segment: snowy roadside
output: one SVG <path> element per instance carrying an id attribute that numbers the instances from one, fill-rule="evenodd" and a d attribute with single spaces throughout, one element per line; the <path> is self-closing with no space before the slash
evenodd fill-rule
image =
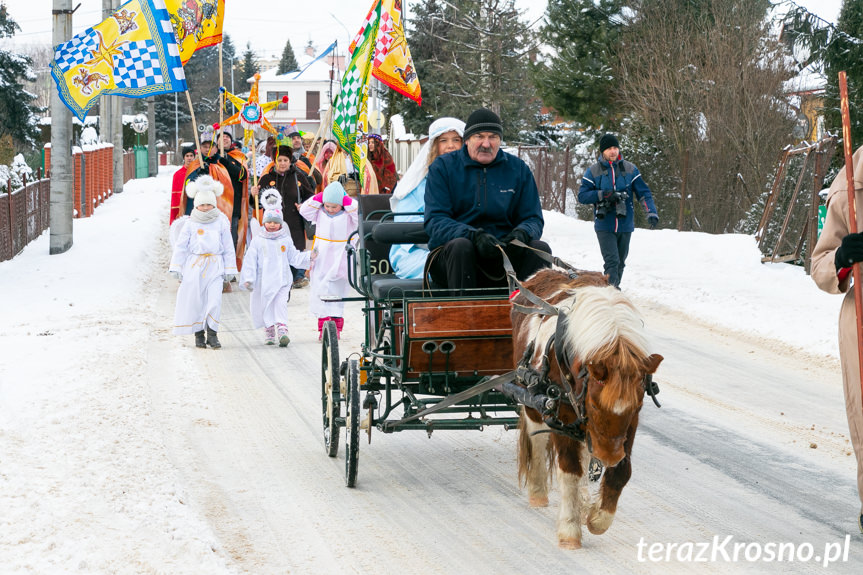
<path id="1" fill-rule="evenodd" d="M 128 182 L 122 195 L 113 196 L 88 220 L 75 220 L 73 248 L 64 255 L 48 256 L 48 231 L 12 261 L 0 264 L 0 350 L 0 520 L 0 561 L 4 573 L 116 572 L 229 573 L 210 528 L 189 505 L 176 469 L 166 456 L 163 433 L 152 419 L 149 382 L 143 380 L 144 344 L 155 329 L 164 329 L 160 318 L 153 316 L 153 289 L 147 284 L 164 270 L 162 240 L 172 169 L 153 179 Z"/>

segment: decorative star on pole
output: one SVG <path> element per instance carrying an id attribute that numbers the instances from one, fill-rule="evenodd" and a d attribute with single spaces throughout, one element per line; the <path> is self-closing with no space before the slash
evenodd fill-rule
<path id="1" fill-rule="evenodd" d="M 264 115 L 280 104 L 289 102 L 287 94 L 278 100 L 264 103 L 259 103 L 258 88 L 260 74 L 255 74 L 253 84 L 247 101 L 226 91 L 224 93 L 238 111 L 220 124 L 224 126 L 239 124 L 244 128 L 244 145 L 248 146 L 251 142 L 253 146 L 254 129 L 259 127 L 277 135 L 277 130 L 272 126 Z"/>

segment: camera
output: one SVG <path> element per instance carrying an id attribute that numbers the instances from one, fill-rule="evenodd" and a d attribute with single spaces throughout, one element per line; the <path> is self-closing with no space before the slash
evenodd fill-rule
<path id="1" fill-rule="evenodd" d="M 597 219 L 603 219 L 613 208 L 616 217 L 622 219 L 627 217 L 627 206 L 626 204 L 627 194 L 624 190 L 615 191 L 608 200 L 601 201 L 596 204 L 596 211 L 595 215 Z"/>

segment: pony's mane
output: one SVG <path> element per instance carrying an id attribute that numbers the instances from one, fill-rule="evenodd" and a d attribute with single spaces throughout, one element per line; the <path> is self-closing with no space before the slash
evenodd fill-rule
<path id="1" fill-rule="evenodd" d="M 569 291 L 572 295 L 558 307 L 565 309 L 570 302 L 567 313 L 567 343 L 570 350 L 583 361 L 594 361 L 603 359 L 621 343 L 638 355 L 645 357 L 649 355 L 647 339 L 645 335 L 642 319 L 633 305 L 620 291 L 612 287 L 600 287 L 589 286 Z"/>
<path id="2" fill-rule="evenodd" d="M 627 384 L 621 376 L 638 372 L 644 359 L 649 355 L 648 343 L 644 330 L 642 319 L 631 302 L 617 288 L 588 286 L 571 290 L 569 298 L 558 307 L 565 309 L 567 301 L 571 305 L 567 313 L 567 323 L 566 342 L 570 351 L 582 362 L 602 362 L 613 358 L 615 367 L 600 397 L 600 401 L 605 409 L 630 408 L 638 403 L 638 390 Z"/>

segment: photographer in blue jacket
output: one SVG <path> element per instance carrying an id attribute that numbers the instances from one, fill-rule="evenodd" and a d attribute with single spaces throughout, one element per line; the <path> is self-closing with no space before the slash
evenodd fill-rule
<path id="1" fill-rule="evenodd" d="M 511 262 L 518 278 L 522 281 L 548 264 L 531 250 L 510 244 L 515 239 L 534 249 L 550 253 L 549 245 L 540 240 L 544 223 L 537 187 L 531 170 L 521 159 L 500 150 L 503 128 L 499 116 L 489 109 L 478 109 L 469 116 L 464 129 L 464 144 L 461 149 L 438 157 L 429 168 L 425 197 L 425 229 L 430 237 L 427 267 L 432 279 L 438 286 L 461 291 L 469 288 L 507 286 L 499 245 L 503 248 Z"/>
<path id="2" fill-rule="evenodd" d="M 631 237 L 634 227 L 634 200 L 638 201 L 645 209 L 650 227 L 654 230 L 659 220 L 650 189 L 644 181 L 638 169 L 633 163 L 623 160 L 617 138 L 611 134 L 604 134 L 599 141 L 600 154 L 596 162 L 584 173 L 577 198 L 581 204 L 594 204 L 594 226 L 604 263 L 604 272 L 608 277 L 609 284 L 618 288 L 622 277 Z"/>

